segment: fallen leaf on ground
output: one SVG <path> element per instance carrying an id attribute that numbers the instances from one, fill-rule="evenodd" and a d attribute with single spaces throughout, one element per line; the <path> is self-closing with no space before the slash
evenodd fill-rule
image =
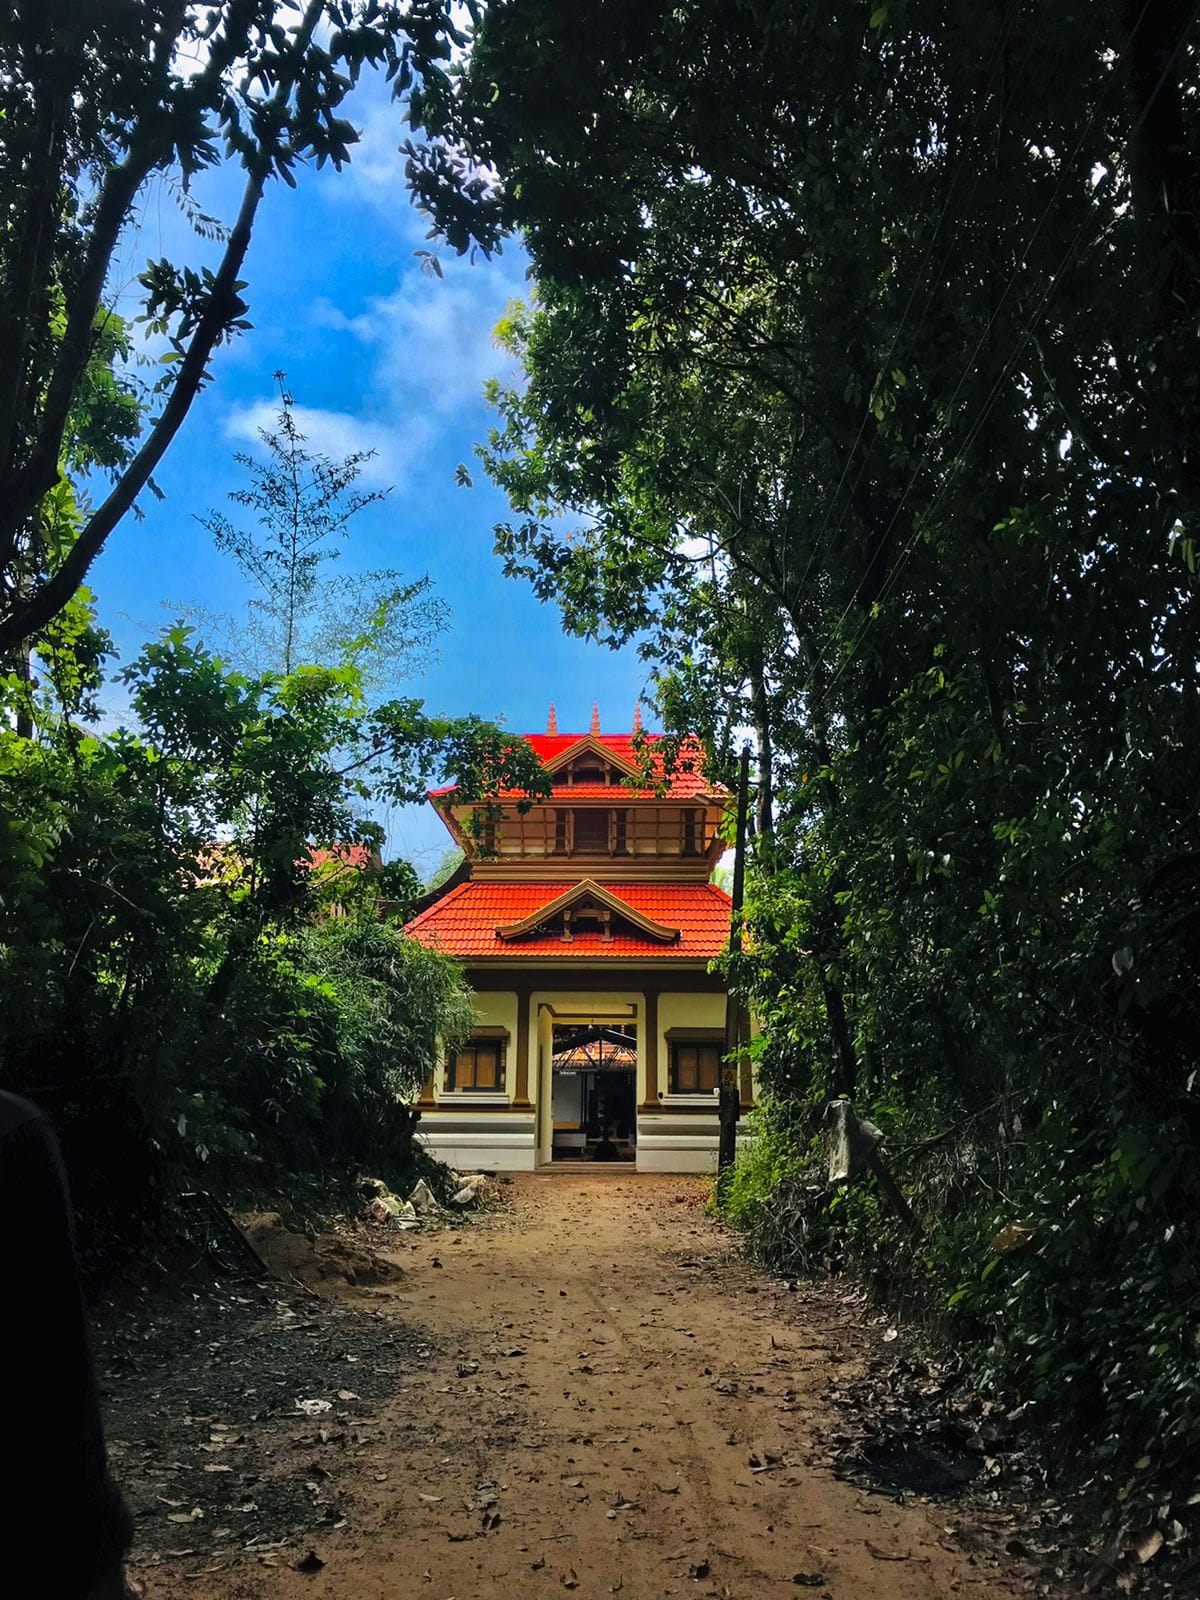
<path id="1" fill-rule="evenodd" d="M 1133 1535 L 1131 1540 L 1132 1550 L 1140 1564 L 1146 1564 L 1161 1550 L 1165 1541 L 1162 1533 L 1157 1529 L 1147 1529 Z"/>

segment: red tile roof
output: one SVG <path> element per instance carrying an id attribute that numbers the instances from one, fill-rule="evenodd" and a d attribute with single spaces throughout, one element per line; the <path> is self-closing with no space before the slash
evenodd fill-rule
<path id="1" fill-rule="evenodd" d="M 419 941 L 464 960 L 498 957 L 521 963 L 532 957 L 580 959 L 649 958 L 659 961 L 711 959 L 727 949 L 731 901 L 725 892 L 713 884 L 600 883 L 600 887 L 645 917 L 681 931 L 677 943 L 617 932 L 609 942 L 597 934 L 579 934 L 569 943 L 556 934 L 505 940 L 498 937 L 495 928 L 516 923 L 549 905 L 575 885 L 563 882 L 471 882 L 461 885 L 409 922 L 406 930 Z"/>
<path id="2" fill-rule="evenodd" d="M 723 786 L 705 777 L 703 770 L 704 750 L 698 740 L 691 738 L 682 741 L 670 779 L 663 779 L 663 755 L 656 747 L 666 742 L 662 734 L 642 734 L 637 741 L 632 735 L 540 734 L 518 735 L 526 741 L 543 763 L 550 764 L 584 741 L 604 747 L 616 761 L 641 770 L 648 758 L 656 781 L 665 780 L 665 795 L 673 799 L 685 799 L 724 794 Z M 624 783 L 619 787 L 597 784 L 564 784 L 555 786 L 555 792 L 568 793 L 578 798 L 608 798 L 617 795 L 653 797 L 657 792 L 656 787 L 636 788 Z M 430 798 L 435 799 L 453 793 L 454 785 L 430 791 Z"/>

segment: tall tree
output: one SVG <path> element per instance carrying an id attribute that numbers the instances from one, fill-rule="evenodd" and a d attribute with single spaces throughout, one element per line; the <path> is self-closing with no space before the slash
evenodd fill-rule
<path id="1" fill-rule="evenodd" d="M 400 911 L 420 888 L 411 868 L 378 865 L 382 831 L 370 816 L 373 799 L 411 803 L 443 772 L 476 796 L 544 782 L 529 751 L 475 718 L 434 718 L 412 699 L 367 707 L 353 664 L 247 677 L 222 664 L 184 628 L 174 628 L 142 651 L 123 673 L 135 722 L 106 736 L 39 710 L 39 738 L 22 738 L 0 721 L 0 981 L 9 1000 L 0 1023 L 0 1080 L 47 1102 L 72 1129 L 87 1208 L 146 1203 L 148 1178 L 167 1157 L 178 1175 L 210 1157 L 227 1179 L 249 1155 L 291 1171 L 353 1161 L 401 1160 L 413 1119 L 403 1102 L 426 1077 L 439 1032 L 454 1036 L 471 1012 L 459 969 L 380 921 L 380 897 Z"/>
<path id="2" fill-rule="evenodd" d="M 16 0 L 0 17 L 0 217 L 0 537 L 0 658 L 10 659 L 70 601 L 108 537 L 145 489 L 209 374 L 214 351 L 249 325 L 244 265 L 259 206 L 272 180 L 294 187 L 304 164 L 345 164 L 358 134 L 344 115 L 345 101 L 366 67 L 384 71 L 399 98 L 420 86 L 420 104 L 433 107 L 445 93 L 447 64 L 461 36 L 444 0 L 143 0 L 83 7 L 70 0 Z M 143 313 L 171 350 L 145 436 L 114 440 L 111 489 L 61 546 L 48 537 L 43 507 L 64 471 L 69 428 L 106 325 L 114 262 L 150 183 L 157 178 L 181 190 L 199 230 L 220 243 L 216 266 L 160 259 L 140 275 Z M 191 178 L 224 160 L 241 167 L 245 181 L 236 217 L 228 227 L 198 213 L 187 194 Z"/>
<path id="3" fill-rule="evenodd" d="M 194 615 L 205 631 L 222 637 L 222 654 L 245 670 L 290 673 L 296 665 L 354 659 L 368 688 L 396 682 L 416 665 L 445 621 L 446 609 L 431 593 L 428 578 L 408 582 L 392 568 L 345 575 L 332 572 L 353 519 L 366 507 L 385 498 L 385 490 L 360 491 L 355 485 L 372 452 L 357 452 L 337 462 L 309 450 L 282 373 L 276 373 L 281 400 L 275 428 L 259 429 L 265 459 L 239 452 L 235 458 L 249 476 L 249 485 L 229 492 L 230 501 L 253 514 L 255 526 L 243 528 L 225 512 L 213 511 L 199 519 L 254 586 L 247 623 L 201 609 Z"/>
<path id="4" fill-rule="evenodd" d="M 1068 794 L 1107 789 L 1090 823 L 1119 821 L 1134 879 L 1146 870 L 1144 827 L 1157 854 L 1181 848 L 1192 812 L 1173 739 L 1197 717 L 1191 433 L 1198 412 L 1191 388 L 1176 383 L 1170 427 L 1161 412 L 1164 326 L 1186 301 L 1186 193 L 1200 166 L 1196 133 L 1170 109 L 1195 89 L 1198 53 L 1184 13 L 1165 5 L 975 13 L 913 3 L 875 8 L 612 5 L 573 28 L 559 3 L 500 4 L 490 7 L 446 127 L 499 177 L 502 214 L 524 229 L 535 267 L 538 308 L 504 329 L 526 358 L 526 388 L 495 396 L 503 420 L 484 457 L 517 515 L 497 531 L 500 551 L 582 629 L 616 637 L 650 625 L 674 674 L 776 684 L 776 717 L 793 749 L 775 747 L 784 819 L 807 866 L 824 859 L 828 894 L 810 902 L 828 973 L 865 996 L 867 947 L 844 915 L 861 883 L 867 923 L 897 901 L 897 870 L 913 874 L 911 947 L 946 937 L 930 877 L 993 884 L 1006 852 L 989 828 L 1026 813 L 1070 840 L 1077 873 L 1089 877 L 1088 831 L 1068 827 Z M 1115 753 L 1128 737 L 1161 745 L 1158 789 L 1168 809 L 1136 803 L 1115 779 Z M 1113 918 L 1133 884 L 1092 880 L 1098 914 Z M 724 649 L 747 590 L 760 636 Z M 1064 865 L 1048 854 L 1036 881 L 1051 916 Z M 431 154 L 416 181 L 435 209 L 447 180 Z M 1196 360 L 1196 326 L 1175 323 L 1171 362 Z M 833 992 L 830 1028 L 852 1060 Z M 960 775 L 986 775 L 989 803 Z M 1178 286 L 1165 311 L 1163 274 Z"/>
<path id="5" fill-rule="evenodd" d="M 1183 1473 L 1198 1427 L 1191 1352 L 1167 1315 L 1147 1342 L 1145 1304 L 1200 1307 L 1200 1273 L 1179 1236 L 1200 1218 L 1196 964 L 1200 959 L 1200 840 L 1192 752 L 1200 741 L 1197 453 L 1196 186 L 1200 179 L 1200 29 L 1194 7 L 1175 1 L 986 7 L 918 0 L 756 4 L 495 0 L 444 120 L 449 151 L 469 150 L 531 253 L 535 299 L 501 329 L 525 362 L 525 383 L 493 393 L 500 420 L 482 453 L 512 510 L 496 534 L 501 556 L 582 631 L 615 641 L 639 633 L 658 666 L 663 710 L 721 737 L 728 711 L 761 727 L 777 804 L 749 893 L 753 938 L 735 976 L 753 991 L 778 1118 L 764 1132 L 756 1195 L 803 1164 L 813 1109 L 830 1089 L 853 1090 L 910 1149 L 970 1129 L 936 1181 L 917 1163 L 934 1239 L 913 1260 L 866 1199 L 839 1211 L 882 1282 L 911 1263 L 906 1293 L 930 1286 L 978 1343 L 975 1357 L 1055 1422 L 1088 1410 L 1112 1502 L 1153 1514 L 1155 1471 Z M 1015 1214 L 1044 1219 L 1037 1249 L 1017 1266 L 987 1256 L 987 1240 Z M 418 188 L 434 208 L 461 183 L 435 151 L 415 158 Z M 786 1180 L 761 1217 L 791 1204 Z M 811 1216 L 779 1233 L 803 1240 Z"/>

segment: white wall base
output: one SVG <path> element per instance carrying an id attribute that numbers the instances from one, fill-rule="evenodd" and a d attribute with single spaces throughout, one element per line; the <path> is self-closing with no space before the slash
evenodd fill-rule
<path id="1" fill-rule="evenodd" d="M 698 1124 L 697 1119 L 671 1118 L 664 1116 L 642 1122 L 639 1131 L 637 1149 L 637 1170 L 645 1172 L 672 1173 L 698 1173 L 716 1175 L 720 1133 L 715 1117 Z M 745 1124 L 738 1124 L 739 1143 L 745 1135 Z"/>
<path id="2" fill-rule="evenodd" d="M 490 1134 L 425 1133 L 417 1136 L 432 1156 L 459 1172 L 534 1171 L 536 1166 L 535 1151 L 531 1140 L 510 1136 L 509 1140 Z"/>
<path id="3" fill-rule="evenodd" d="M 536 1150 L 532 1117 L 521 1130 L 503 1131 L 475 1126 L 469 1129 L 450 1126 L 438 1130 L 435 1117 L 427 1117 L 416 1135 L 432 1156 L 459 1171 L 522 1172 L 553 1169 L 549 1151 Z M 715 1175 L 720 1131 L 711 1125 L 697 1128 L 695 1120 L 676 1119 L 671 1122 L 656 1120 L 656 1132 L 647 1131 L 643 1121 L 636 1147 L 637 1172 Z M 747 1130 L 739 1126 L 739 1143 Z"/>
<path id="4" fill-rule="evenodd" d="M 677 1144 L 664 1142 L 662 1147 L 646 1149 L 643 1143 L 638 1146 L 636 1164 L 637 1172 L 715 1175 L 718 1155 L 715 1144 L 685 1148 Z"/>

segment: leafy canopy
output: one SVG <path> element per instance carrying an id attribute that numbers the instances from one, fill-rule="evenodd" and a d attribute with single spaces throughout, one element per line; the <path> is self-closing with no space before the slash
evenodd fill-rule
<path id="1" fill-rule="evenodd" d="M 0 217 L 0 542 L 0 656 L 12 657 L 69 603 L 110 534 L 146 487 L 210 373 L 214 352 L 250 326 L 245 262 L 261 199 L 274 180 L 294 189 L 306 164 L 344 166 L 359 135 L 346 115 L 348 98 L 365 71 L 382 71 L 414 125 L 448 94 L 447 67 L 473 5 L 454 9 L 443 0 L 141 0 L 136 4 L 78 5 L 66 0 L 16 0 L 0 17 Z M 161 376 L 148 397 L 122 370 L 131 352 L 111 307 L 118 256 L 152 182 L 175 192 L 200 239 L 218 244 L 217 262 L 163 259 L 149 263 L 139 277 L 142 319 L 167 348 Z M 112 484 L 102 501 L 66 524 L 45 511 L 62 478 L 83 462 L 106 469 Z M 245 182 L 236 215 L 229 223 L 202 214 L 190 193 L 191 180 L 222 162 L 241 169 Z M 145 398 L 153 411 L 143 432 L 139 408 Z M 470 239 L 459 226 L 456 246 L 465 249 Z"/>

